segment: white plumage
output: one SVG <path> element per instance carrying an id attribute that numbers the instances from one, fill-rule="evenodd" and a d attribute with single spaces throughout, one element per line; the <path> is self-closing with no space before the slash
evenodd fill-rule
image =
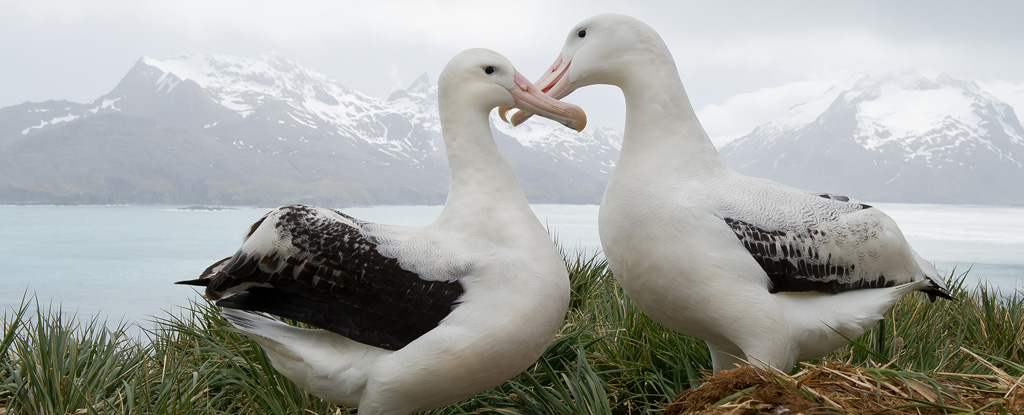
<path id="1" fill-rule="evenodd" d="M 563 259 L 530 208 L 510 166 L 500 154 L 491 134 L 488 113 L 498 105 L 511 105 L 537 112 L 581 131 L 586 120 L 580 108 L 548 98 L 514 70 L 510 62 L 494 52 L 474 48 L 454 57 L 438 78 L 440 118 L 451 169 L 450 196 L 436 222 L 422 227 L 391 226 L 360 221 L 331 209 L 300 205 L 278 208 L 254 224 L 238 253 L 211 266 L 199 279 L 181 283 L 206 286 L 206 295 L 225 308 L 222 316 L 265 348 L 275 368 L 302 388 L 330 402 L 359 407 L 359 414 L 406 414 L 440 407 L 466 398 L 504 382 L 532 365 L 552 340 L 565 315 L 569 297 L 568 277 Z M 299 329 L 257 312 L 265 312 L 311 324 L 321 329 Z"/>
<path id="2" fill-rule="evenodd" d="M 536 85 L 558 99 L 580 87 L 593 84 L 618 85 L 626 98 L 626 123 L 620 157 L 603 197 L 598 220 L 602 246 L 617 280 L 642 311 L 673 330 L 707 341 L 716 371 L 730 368 L 742 360 L 787 371 L 799 360 L 820 357 L 867 331 L 894 302 L 914 289 L 949 298 L 938 272 L 910 248 L 895 222 L 879 210 L 842 196 L 804 192 L 765 180 L 744 176 L 726 167 L 696 117 L 681 82 L 672 55 L 656 32 L 644 23 L 625 15 L 605 14 L 583 21 L 570 32 L 560 56 Z M 513 115 L 512 124 L 523 122 L 530 113 L 521 111 Z M 851 174 L 837 171 L 821 174 Z"/>

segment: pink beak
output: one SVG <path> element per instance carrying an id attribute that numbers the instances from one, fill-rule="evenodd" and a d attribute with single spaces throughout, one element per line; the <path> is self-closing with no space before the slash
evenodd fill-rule
<path id="1" fill-rule="evenodd" d="M 543 89 L 538 87 L 531 83 L 516 70 L 514 76 L 515 86 L 510 91 L 519 110 L 513 116 L 513 125 L 518 125 L 531 115 L 536 114 L 559 122 L 579 132 L 583 130 L 587 122 L 586 116 L 582 109 L 575 105 L 559 101 L 551 97 L 551 93 L 545 94 Z M 499 107 L 499 116 L 508 123 L 505 114 L 513 107 Z M 524 113 L 528 115 L 515 122 L 520 115 Z"/>
<path id="2" fill-rule="evenodd" d="M 572 84 L 567 80 L 567 73 L 572 60 L 564 60 L 560 54 L 555 61 L 541 78 L 537 82 L 535 86 L 548 96 L 558 99 L 562 98 L 570 93 Z M 516 127 L 534 114 L 523 108 L 513 114 L 510 121 L 507 117 L 507 113 L 513 108 L 509 107 L 499 107 L 499 114 L 501 119 L 512 124 Z"/>

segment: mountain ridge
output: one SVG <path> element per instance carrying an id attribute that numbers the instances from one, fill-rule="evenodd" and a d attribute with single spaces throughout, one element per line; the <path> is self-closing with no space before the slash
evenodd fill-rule
<path id="1" fill-rule="evenodd" d="M 425 74 L 385 98 L 368 97 L 273 53 L 249 59 L 220 55 L 185 54 L 162 60 L 142 56 L 110 92 L 87 104 L 58 101 L 24 104 L 0 109 L 0 203 L 158 203 L 275 205 L 300 202 L 333 205 L 394 204 L 440 204 L 446 198 L 448 170 L 437 112 L 436 88 Z M 536 203 L 597 203 L 617 150 L 591 141 L 591 133 L 578 134 L 557 124 L 537 121 L 515 129 L 501 123 L 493 128 L 495 139 L 517 173 L 529 199 Z M 545 138 L 536 142 L 567 144 L 579 156 L 593 148 L 598 156 L 573 157 L 548 154 L 542 147 L 515 139 L 524 133 Z"/>
<path id="2" fill-rule="evenodd" d="M 1011 204 L 1024 204 L 1024 129 L 1012 108 L 984 91 L 975 83 L 944 74 L 886 73 L 853 78 L 831 89 L 817 99 L 794 107 L 783 117 L 755 128 L 752 132 L 722 147 L 720 151 L 727 164 L 745 174 L 766 178 L 810 191 L 848 194 L 863 200 L 894 202 Z"/>
<path id="3" fill-rule="evenodd" d="M 437 88 L 425 74 L 385 97 L 369 97 L 274 53 L 247 58 L 223 55 L 183 54 L 163 60 L 141 56 L 111 91 L 86 104 L 63 101 L 30 102 L 0 109 L 0 204 L 117 204 L 126 203 L 248 205 L 270 206 L 291 203 L 313 203 L 334 206 L 385 204 L 441 204 L 447 196 L 448 170 L 437 112 Z M 1012 107 L 981 89 L 977 83 L 942 74 L 892 73 L 852 77 L 818 98 L 793 107 L 783 116 L 720 148 L 723 159 L 738 171 L 811 191 L 844 194 L 869 201 L 1024 205 L 1024 130 Z M 531 203 L 598 203 L 622 145 L 621 132 L 596 127 L 578 134 L 552 122 L 537 118 L 515 128 L 492 117 L 494 140 L 516 172 Z"/>

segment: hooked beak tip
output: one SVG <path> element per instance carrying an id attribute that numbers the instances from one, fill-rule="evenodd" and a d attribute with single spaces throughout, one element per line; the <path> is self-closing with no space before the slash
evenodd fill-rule
<path id="1" fill-rule="evenodd" d="M 533 114 L 520 110 L 519 110 L 512 114 L 509 123 L 514 126 L 517 126 L 521 124 Z"/>
<path id="2" fill-rule="evenodd" d="M 581 110 L 579 110 L 576 116 L 572 119 L 575 121 L 572 125 L 568 126 L 573 129 L 578 133 L 581 133 L 587 125 L 587 118 L 585 113 Z"/>
<path id="3" fill-rule="evenodd" d="M 500 106 L 498 109 L 498 114 L 502 121 L 512 124 L 513 126 L 517 125 L 511 122 L 507 117 L 508 112 L 514 108 L 512 107 L 504 106 Z"/>

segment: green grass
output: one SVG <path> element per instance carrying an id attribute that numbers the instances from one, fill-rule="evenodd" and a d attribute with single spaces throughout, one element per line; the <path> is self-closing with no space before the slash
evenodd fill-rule
<path id="1" fill-rule="evenodd" d="M 175 314 L 157 317 L 153 330 L 81 320 L 58 309 L 42 309 L 27 301 L 19 308 L 4 311 L 0 358 L 0 414 L 337 414 L 356 413 L 324 402 L 299 389 L 272 369 L 265 355 L 253 342 L 231 329 L 208 302 L 192 303 Z M 668 331 L 639 312 L 618 286 L 602 259 L 571 254 L 567 259 L 574 294 L 563 328 L 543 356 L 526 372 L 493 389 L 430 414 L 643 414 L 662 411 L 680 392 L 699 385 L 710 369 L 710 358 L 703 342 Z M 825 359 L 848 363 L 881 382 L 929 384 L 936 377 L 955 377 L 980 389 L 1009 389 L 1024 373 L 1024 297 L 1001 297 L 986 288 L 965 287 L 963 274 L 953 278 L 951 293 L 960 300 L 929 303 L 924 295 L 914 294 L 899 302 L 880 325 L 848 347 Z"/>

